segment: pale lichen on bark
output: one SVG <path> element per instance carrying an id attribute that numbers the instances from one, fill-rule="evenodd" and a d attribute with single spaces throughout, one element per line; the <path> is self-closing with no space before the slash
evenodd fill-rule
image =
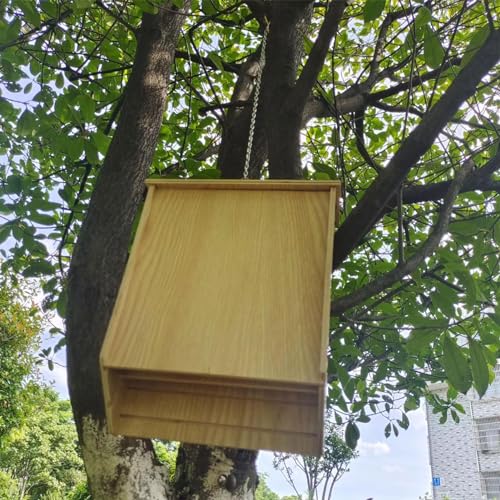
<path id="1" fill-rule="evenodd" d="M 228 490 L 222 481 L 229 481 L 233 471 L 235 468 L 235 464 L 233 460 L 227 457 L 221 448 L 213 448 L 211 455 L 211 463 L 204 481 L 204 489 L 207 493 L 209 498 L 221 500 L 232 499 L 238 498 L 244 500 L 250 500 L 254 498 L 253 490 L 248 487 L 248 479 L 244 484 L 237 487 L 236 491 Z"/>
<path id="2" fill-rule="evenodd" d="M 88 475 L 92 482 L 93 499 L 98 500 L 136 500 L 140 499 L 157 500 L 173 499 L 173 495 L 168 482 L 168 467 L 161 465 L 153 465 L 155 461 L 154 452 L 143 447 L 128 447 L 125 438 L 110 434 L 105 426 L 88 414 L 83 419 L 82 452 Z"/>

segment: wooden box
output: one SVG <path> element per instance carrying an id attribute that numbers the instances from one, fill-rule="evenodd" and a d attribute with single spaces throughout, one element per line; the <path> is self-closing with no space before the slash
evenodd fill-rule
<path id="1" fill-rule="evenodd" d="M 239 448 L 276 450 L 313 455 L 321 454 L 326 374 L 326 355 L 329 327 L 330 287 L 334 222 L 339 182 L 277 181 L 190 181 L 148 180 L 148 194 L 135 240 L 101 354 L 101 365 L 108 424 L 112 433 Z"/>

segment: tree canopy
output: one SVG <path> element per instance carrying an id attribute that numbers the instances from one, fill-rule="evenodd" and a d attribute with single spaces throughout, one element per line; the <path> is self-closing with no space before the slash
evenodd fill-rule
<path id="1" fill-rule="evenodd" d="M 20 287 L 14 285 L 12 281 L 5 278 L 0 281 L 0 368 L 1 372 L 0 383 L 0 442 L 17 423 L 22 416 L 25 396 L 23 390 L 35 368 L 35 351 L 38 346 L 41 322 L 38 308 L 33 303 L 29 304 L 27 296 Z"/>
<path id="2" fill-rule="evenodd" d="M 6 0 L 0 7 L 0 195 L 0 240 L 7 249 L 2 267 L 42 279 L 46 306 L 67 317 L 70 391 L 81 440 L 85 443 L 84 419 L 104 420 L 97 356 L 119 285 L 143 195 L 143 180 L 148 176 L 195 178 L 239 178 L 243 173 L 256 75 L 263 72 L 249 173 L 254 178 L 340 179 L 343 185 L 342 212 L 336 236 L 333 267 L 328 402 L 335 411 L 338 424 L 346 424 L 348 443 L 356 445 L 360 424 L 376 412 L 387 417 L 386 436 L 408 426 L 406 412 L 416 408 L 430 381 L 449 380 L 449 399 L 430 398 L 437 410 L 458 419 L 454 396 L 473 387 L 482 395 L 492 378 L 500 337 L 499 286 L 499 181 L 498 67 L 500 36 L 497 2 L 486 0 L 416 0 L 407 4 L 398 0 L 314 1 L 148 0 L 106 2 L 102 0 Z M 198 469 L 178 466 L 178 492 L 197 482 L 189 475 Z M 182 447 L 180 455 L 191 463 L 212 450 Z M 269 30 L 263 68 L 259 51 L 265 29 Z M 232 461 L 253 463 L 254 456 L 228 453 Z M 148 443 L 137 440 L 126 446 L 150 450 Z"/>
<path id="3" fill-rule="evenodd" d="M 24 390 L 23 418 L 18 421 L 16 426 L 0 441 L 0 494 L 2 498 L 25 500 L 45 499 L 60 500 L 70 498 L 76 500 L 77 488 L 84 488 L 86 482 L 81 458 L 78 452 L 76 434 L 69 402 L 60 400 L 53 389 L 31 383 Z"/>

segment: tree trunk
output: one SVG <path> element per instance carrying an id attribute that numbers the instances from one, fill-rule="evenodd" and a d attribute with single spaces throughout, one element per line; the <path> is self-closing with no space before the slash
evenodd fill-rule
<path id="1" fill-rule="evenodd" d="M 257 485 L 257 476 L 256 465 L 257 451 L 241 450 L 226 448 L 213 448 L 202 446 L 185 444 L 180 447 L 177 459 L 175 483 L 175 498 L 181 500 L 213 500 L 234 498 L 243 499 L 252 499 Z"/>
<path id="2" fill-rule="evenodd" d="M 132 225 L 144 191 L 144 183 L 155 151 L 166 102 L 170 70 L 184 16 L 190 2 L 186 0 L 180 13 L 169 0 L 162 7 L 157 15 L 144 14 L 138 38 L 138 45 L 133 69 L 128 84 L 118 125 L 97 181 L 88 212 L 75 247 L 68 278 L 67 348 L 68 360 L 68 382 L 75 419 L 93 498 L 97 500 L 124 499 L 163 499 L 171 497 L 164 468 L 157 461 L 150 441 L 110 435 L 106 427 L 99 364 L 99 353 L 121 280 L 127 257 Z"/>

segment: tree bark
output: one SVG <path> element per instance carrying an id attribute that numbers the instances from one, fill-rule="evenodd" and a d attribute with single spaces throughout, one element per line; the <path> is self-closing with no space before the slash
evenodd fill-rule
<path id="1" fill-rule="evenodd" d="M 226 448 L 212 448 L 205 446 L 183 444 L 180 448 L 177 459 L 175 481 L 175 498 L 181 500 L 222 500 L 234 498 L 249 500 L 254 498 L 254 494 L 258 481 L 258 477 L 256 469 L 256 460 L 258 452 L 250 450 L 246 450 Z"/>
<path id="2" fill-rule="evenodd" d="M 146 498 L 160 500 L 170 497 L 165 471 L 157 461 L 150 441 L 110 435 L 106 427 L 99 364 L 99 353 L 121 280 L 127 257 L 133 222 L 144 191 L 144 184 L 156 147 L 166 103 L 170 72 L 181 27 L 190 2 L 186 0 L 180 10 L 167 1 L 156 15 L 144 14 L 139 34 L 136 56 L 116 130 L 95 186 L 88 212 L 75 247 L 68 277 L 67 352 L 68 358 L 68 382 L 75 419 L 93 498 L 97 500 Z"/>

